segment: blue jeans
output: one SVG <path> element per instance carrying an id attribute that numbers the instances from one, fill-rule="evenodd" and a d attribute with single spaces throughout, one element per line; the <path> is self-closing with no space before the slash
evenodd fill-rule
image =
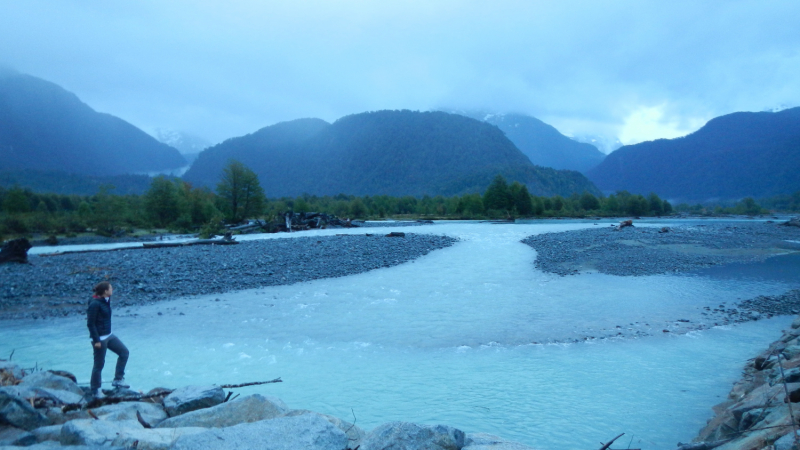
<path id="1" fill-rule="evenodd" d="M 101 341 L 101 348 L 96 348 L 93 343 L 94 361 L 91 378 L 91 388 L 93 391 L 100 389 L 102 380 L 102 371 L 104 366 L 106 353 L 108 349 L 118 355 L 114 379 L 119 380 L 124 378 L 125 369 L 129 355 L 129 351 L 119 338 L 112 334 L 109 338 Z"/>

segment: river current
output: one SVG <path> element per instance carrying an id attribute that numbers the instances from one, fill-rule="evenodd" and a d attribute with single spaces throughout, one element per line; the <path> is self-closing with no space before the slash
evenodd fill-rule
<path id="1" fill-rule="evenodd" d="M 126 378 L 136 390 L 192 384 L 219 384 L 261 381 L 281 377 L 284 382 L 236 390 L 244 395 L 256 392 L 281 398 L 291 407 L 335 415 L 367 429 L 394 420 L 453 425 L 467 432 L 488 432 L 541 449 L 594 448 L 623 432 L 616 448 L 673 449 L 678 441 L 689 442 L 712 415 L 711 406 L 724 400 L 746 361 L 780 336 L 792 316 L 686 332 L 687 324 L 704 323 L 703 307 L 729 306 L 754 296 L 779 294 L 800 286 L 800 275 L 773 277 L 770 262 L 677 275 L 619 277 L 593 273 L 562 277 L 535 270 L 535 251 L 519 241 L 532 234 L 608 225 L 608 222 L 547 221 L 523 224 L 446 223 L 410 228 L 379 228 L 314 231 L 294 234 L 241 236 L 237 239 L 290 239 L 295 236 L 398 231 L 449 235 L 461 239 L 457 244 L 405 264 L 346 277 L 205 296 L 190 295 L 149 306 L 115 309 L 114 331 L 132 351 Z M 14 352 L 13 360 L 20 365 L 69 370 L 86 383 L 91 369 L 91 353 L 83 317 L 0 323 L 0 358 Z M 114 356 L 110 353 L 104 379 L 112 377 Z M 652 221 L 648 226 L 678 225 L 686 222 Z"/>

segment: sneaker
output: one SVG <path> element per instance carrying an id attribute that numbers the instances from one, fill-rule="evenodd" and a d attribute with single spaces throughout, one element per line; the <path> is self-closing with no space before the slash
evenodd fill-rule
<path id="1" fill-rule="evenodd" d="M 101 389 L 97 389 L 93 391 L 92 392 L 92 396 L 96 399 L 100 399 L 105 397 L 105 395 L 102 391 Z"/>
<path id="2" fill-rule="evenodd" d="M 130 387 L 127 383 L 126 385 L 124 378 L 120 379 L 116 379 L 112 381 L 112 386 L 116 388 L 126 388 L 126 389 Z"/>

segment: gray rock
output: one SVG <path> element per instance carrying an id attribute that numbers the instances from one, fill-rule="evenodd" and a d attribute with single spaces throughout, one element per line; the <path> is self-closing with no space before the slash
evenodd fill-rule
<path id="1" fill-rule="evenodd" d="M 747 430 L 760 421 L 765 417 L 767 411 L 763 408 L 756 408 L 747 411 L 743 413 L 739 425 L 739 431 Z"/>
<path id="2" fill-rule="evenodd" d="M 137 421 L 122 421 L 118 422 L 102 420 L 86 419 L 81 419 L 68 422 L 62 426 L 59 442 L 63 445 L 109 446 L 119 434 L 128 430 L 144 429 Z"/>
<path id="3" fill-rule="evenodd" d="M 84 396 L 72 392 L 61 390 L 46 388 L 34 388 L 40 394 L 46 394 L 50 398 L 54 400 L 59 404 L 69 404 L 80 403 Z"/>
<path id="4" fill-rule="evenodd" d="M 796 318 L 795 318 L 792 323 L 791 326 L 792 329 L 796 329 L 800 328 L 800 316 Z"/>
<path id="5" fill-rule="evenodd" d="M 37 442 L 52 441 L 60 441 L 60 436 L 62 425 L 61 424 L 57 425 L 54 425 L 42 427 L 35 429 L 30 432 L 37 438 Z"/>
<path id="6" fill-rule="evenodd" d="M 220 404 L 209 408 L 193 411 L 167 419 L 158 424 L 157 428 L 198 427 L 208 428 L 215 427 L 219 428 L 232 426 L 242 423 L 246 423 L 275 418 L 287 412 L 288 408 L 280 399 L 265 397 L 257 393 L 237 400 Z"/>
<path id="7" fill-rule="evenodd" d="M 431 426 L 405 422 L 390 422 L 377 427 L 368 434 L 362 442 L 360 450 L 460 450 L 464 445 L 465 435 L 462 431 L 448 426 L 440 425 Z"/>
<path id="8" fill-rule="evenodd" d="M 346 435 L 340 430 L 319 414 L 304 414 L 296 417 L 279 417 L 274 419 L 237 425 L 231 427 L 219 429 L 214 428 L 198 434 L 181 436 L 175 443 L 172 449 L 177 450 L 236 450 L 240 449 L 281 450 L 344 450 L 348 444 Z"/>
<path id="9" fill-rule="evenodd" d="M 465 445 L 461 450 L 534 450 L 534 449 L 519 443 L 509 441 L 494 435 L 483 433 L 471 433 L 466 435 L 465 440 Z"/>
<path id="10" fill-rule="evenodd" d="M 784 382 L 791 383 L 800 382 L 800 366 L 795 368 L 789 369 L 784 371 Z"/>
<path id="11" fill-rule="evenodd" d="M 23 447 L 26 450 L 46 450 L 61 449 L 62 447 L 58 442 L 50 441 L 46 441 L 41 443 L 35 444 L 29 446 Z M 0 450 L 20 450 L 22 447 L 14 446 L 8 446 L 0 445 Z M 94 450 L 89 447 L 83 446 L 77 446 L 75 447 L 71 447 L 67 450 Z M 110 450 L 110 448 L 105 448 L 102 450 Z"/>
<path id="12" fill-rule="evenodd" d="M 225 400 L 225 392 L 219 386 L 186 386 L 175 390 L 164 399 L 164 404 L 167 414 L 171 417 L 177 416 L 188 412 L 210 407 L 220 404 Z"/>
<path id="13" fill-rule="evenodd" d="M 45 388 L 55 390 L 67 391 L 83 398 L 84 392 L 78 385 L 68 378 L 54 374 L 48 371 L 39 371 L 26 376 L 19 385 L 37 388 Z"/>
<path id="14" fill-rule="evenodd" d="M 347 435 L 350 449 L 359 446 L 366 434 L 363 429 L 351 423 L 334 416 L 324 414 L 320 414 Z M 314 412 L 306 410 L 292 410 L 283 415 L 287 417 L 296 416 L 306 414 L 319 414 Z"/>
<path id="15" fill-rule="evenodd" d="M 118 421 L 122 421 L 126 420 L 133 421 L 138 421 L 136 413 L 139 412 L 144 420 L 150 425 L 154 426 L 168 417 L 162 406 L 156 404 L 143 402 L 124 402 L 116 404 L 103 406 L 92 410 L 93 413 L 103 420 Z"/>
<path id="16" fill-rule="evenodd" d="M 24 398 L 16 394 L 15 390 L 9 387 L 5 388 L 0 388 L 0 423 L 5 423 L 29 431 L 42 426 L 50 425 L 50 422 L 46 416 L 32 407 L 30 403 Z"/>
<path id="17" fill-rule="evenodd" d="M 783 436 L 774 442 L 774 446 L 775 450 L 793 450 L 794 437 L 792 432 L 790 432 Z"/>
<path id="18" fill-rule="evenodd" d="M 128 429 L 124 430 L 112 441 L 111 445 L 128 449 L 135 448 L 138 450 L 167 450 L 171 448 L 177 439 L 182 436 L 196 434 L 208 431 L 204 428 L 193 427 L 189 428 L 157 429 Z"/>
<path id="19" fill-rule="evenodd" d="M 0 445 L 7 446 L 28 446 L 36 443 L 37 441 L 35 436 L 30 432 L 17 428 L 4 426 L 0 425 Z"/>
<path id="20" fill-rule="evenodd" d="M 799 356 L 800 356 L 800 345 L 787 345 L 787 346 L 782 352 L 782 354 L 786 360 L 792 360 Z"/>
<path id="21" fill-rule="evenodd" d="M 24 377 L 24 373 L 21 367 L 10 361 L 0 361 L 0 369 L 8 372 L 12 375 L 17 379 L 21 379 Z"/>

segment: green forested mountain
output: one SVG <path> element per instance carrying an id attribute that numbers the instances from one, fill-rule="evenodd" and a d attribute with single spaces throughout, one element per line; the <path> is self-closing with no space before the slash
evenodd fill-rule
<path id="1" fill-rule="evenodd" d="M 195 184 L 214 186 L 219 179 L 221 167 L 230 159 L 239 160 L 258 174 L 262 186 L 269 197 L 294 196 L 306 193 L 317 195 L 335 195 L 341 193 L 352 195 L 453 195 L 471 192 L 482 192 L 498 173 L 509 180 L 524 183 L 533 195 L 568 195 L 574 192 L 599 192 L 584 176 L 578 173 L 534 166 L 497 127 L 463 116 L 441 112 L 415 112 L 407 111 L 381 111 L 350 115 L 329 124 L 318 119 L 302 119 L 270 126 L 249 135 L 228 140 L 203 152 L 183 178 Z"/>
<path id="2" fill-rule="evenodd" d="M 520 114 L 502 114 L 468 113 L 467 116 L 495 125 L 503 131 L 509 139 L 536 165 L 558 169 L 575 170 L 583 173 L 596 166 L 604 159 L 605 155 L 594 146 L 587 143 L 578 142 L 562 134 L 555 128 L 534 117 Z"/>
<path id="3" fill-rule="evenodd" d="M 656 192 L 665 198 L 683 201 L 721 200 L 748 197 L 767 197 L 793 193 L 800 190 L 800 107 L 776 112 L 738 112 L 713 119 L 698 131 L 684 137 L 670 140 L 663 139 L 622 147 L 611 154 L 597 167 L 588 172 L 588 176 L 604 191 L 627 190 L 634 193 Z"/>
<path id="4" fill-rule="evenodd" d="M 125 174 L 106 176 L 81 175 L 58 171 L 41 171 L 29 169 L 19 170 L 0 170 L 0 187 L 10 188 L 17 187 L 26 188 L 39 193 L 50 193 L 66 195 L 96 195 L 102 187 L 106 188 L 110 193 L 120 195 L 134 194 L 139 195 L 145 193 L 150 186 L 151 178 L 146 175 Z"/>
<path id="5" fill-rule="evenodd" d="M 8 71 L 0 71 L 0 170 L 17 170 L 24 169 L 60 171 L 76 174 L 97 175 L 109 175 L 162 171 L 181 168 L 186 162 L 176 149 L 159 142 L 139 129 L 117 117 L 97 112 L 81 101 L 73 94 L 54 84 L 35 77 Z"/>

